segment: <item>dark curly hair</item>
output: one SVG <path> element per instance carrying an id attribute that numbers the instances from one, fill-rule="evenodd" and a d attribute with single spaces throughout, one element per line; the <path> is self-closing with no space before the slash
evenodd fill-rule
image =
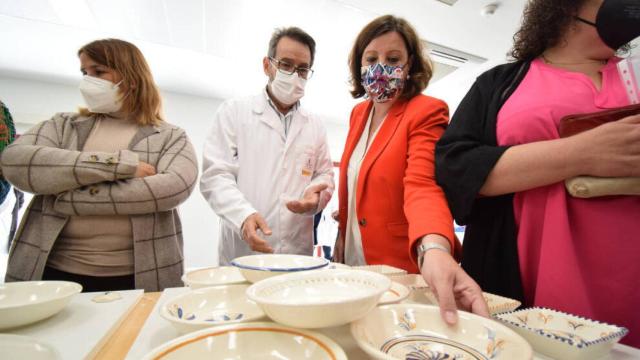
<path id="1" fill-rule="evenodd" d="M 514 44 L 509 54 L 513 59 L 518 60 L 530 61 L 541 55 L 547 49 L 560 43 L 565 32 L 573 22 L 579 10 L 588 0 L 530 0 L 525 7 L 523 14 L 521 28 L 514 34 Z"/>
<path id="2" fill-rule="evenodd" d="M 415 30 L 405 19 L 389 15 L 384 15 L 375 19 L 365 26 L 358 35 L 353 46 L 349 56 L 349 64 L 351 77 L 350 82 L 352 87 L 351 94 L 354 98 L 362 97 L 366 92 L 362 84 L 361 70 L 362 62 L 362 56 L 365 49 L 372 40 L 382 35 L 392 32 L 397 32 L 403 39 L 409 56 L 411 60 L 409 71 L 409 77 L 405 82 L 403 90 L 400 98 L 409 99 L 421 93 L 427 86 L 433 74 L 433 69 L 430 61 L 423 50 L 423 45 Z"/>

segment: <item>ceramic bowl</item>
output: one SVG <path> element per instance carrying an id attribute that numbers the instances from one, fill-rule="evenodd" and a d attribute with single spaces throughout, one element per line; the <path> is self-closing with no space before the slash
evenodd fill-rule
<path id="1" fill-rule="evenodd" d="M 164 303 L 159 310 L 162 317 L 172 323 L 181 334 L 192 332 L 208 327 L 232 323 L 254 321 L 266 316 L 260 307 L 254 302 L 246 298 L 245 293 L 249 285 L 237 284 L 197 289 L 177 296 Z"/>
<path id="2" fill-rule="evenodd" d="M 371 272 L 354 270 L 327 269 L 319 271 L 294 273 L 267 279 L 252 285 L 247 291 L 247 296 L 261 306 L 265 313 L 275 321 L 287 325 L 302 328 L 318 328 L 342 325 L 362 317 L 377 305 L 380 298 L 390 287 L 391 281 L 388 277 Z"/>
<path id="3" fill-rule="evenodd" d="M 292 328 L 272 323 L 242 323 L 210 328 L 191 333 L 168 342 L 154 349 L 142 359 L 147 360 L 175 360 L 179 359 L 200 360 L 223 360 L 232 359 L 236 360 L 279 359 L 314 360 L 347 360 L 345 353 L 335 342 L 320 334 L 304 330 Z"/>
<path id="4" fill-rule="evenodd" d="M 381 297 L 377 305 L 383 305 L 401 302 L 407 298 L 410 294 L 410 289 L 407 287 L 397 282 L 392 281 L 390 287 Z"/>
<path id="5" fill-rule="evenodd" d="M 494 316 L 527 339 L 537 352 L 557 359 L 570 360 L 581 360 L 596 359 L 606 355 L 617 342 L 629 332 L 626 328 L 606 324 L 562 312 L 544 308 L 527 308 L 518 311 L 500 314 Z"/>
<path id="6" fill-rule="evenodd" d="M 242 275 L 240 271 L 237 267 L 229 266 L 222 266 L 218 267 L 212 267 L 189 271 L 182 276 L 182 280 L 184 284 L 192 289 L 221 285 L 247 283 L 247 280 Z"/>
<path id="7" fill-rule="evenodd" d="M 27 282 L 15 282 L 0 284 L 0 329 L 6 329 L 25 325 L 36 322 L 54 315 L 63 309 L 70 301 L 74 296 L 82 291 L 82 285 L 73 282 L 61 281 L 29 281 Z"/>
<path id="8" fill-rule="evenodd" d="M 521 302 L 517 300 L 501 296 L 485 292 L 483 292 L 483 296 L 486 302 L 489 309 L 490 315 L 495 315 L 500 313 L 513 311 L 520 307 Z"/>
<path id="9" fill-rule="evenodd" d="M 374 272 L 388 276 L 406 275 L 407 271 L 406 270 L 387 265 L 366 265 L 362 266 L 355 266 L 351 268 L 359 270 L 364 270 Z"/>
<path id="10" fill-rule="evenodd" d="M 439 307 L 430 305 L 414 304 L 395 304 L 377 307 L 363 318 L 351 323 L 351 332 L 358 345 L 372 358 L 388 360 L 395 359 L 445 359 L 468 360 L 531 360 L 533 355 L 531 347 L 523 338 L 507 327 L 495 321 L 465 312 L 458 312 L 459 320 L 456 326 L 449 326 L 441 318 Z"/>
<path id="11" fill-rule="evenodd" d="M 13 359 L 44 360 L 56 360 L 61 359 L 60 355 L 54 348 L 47 344 L 30 337 L 8 334 L 0 334 L 0 348 L 5 356 L 9 356 Z"/>
<path id="12" fill-rule="evenodd" d="M 257 255 L 252 255 L 235 258 L 232 263 L 235 267 L 239 268 L 242 274 L 249 282 L 254 283 L 273 276 L 296 272 L 319 269 L 325 267 L 329 264 L 329 260 L 323 258 L 310 256 L 286 254 L 261 254 Z"/>

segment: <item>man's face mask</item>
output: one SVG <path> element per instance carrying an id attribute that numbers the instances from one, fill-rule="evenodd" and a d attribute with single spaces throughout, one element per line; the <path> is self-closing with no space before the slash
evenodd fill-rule
<path id="1" fill-rule="evenodd" d="M 393 99 L 402 91 L 404 84 L 403 66 L 393 66 L 378 63 L 361 67 L 362 84 L 366 92 L 366 95 L 375 102 L 385 102 Z"/>
<path id="2" fill-rule="evenodd" d="M 575 17 L 580 21 L 596 27 L 599 35 L 606 45 L 615 50 L 632 41 L 640 35 L 640 2 L 637 0 L 605 0 L 601 6 L 597 14 L 595 23 L 578 17 Z"/>

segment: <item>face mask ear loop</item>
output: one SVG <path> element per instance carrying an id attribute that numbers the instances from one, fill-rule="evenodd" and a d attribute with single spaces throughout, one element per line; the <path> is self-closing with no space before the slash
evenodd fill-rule
<path id="1" fill-rule="evenodd" d="M 590 21 L 582 18 L 578 16 L 574 16 L 574 19 L 588 25 L 590 25 L 594 27 L 597 27 L 596 23 Z"/>

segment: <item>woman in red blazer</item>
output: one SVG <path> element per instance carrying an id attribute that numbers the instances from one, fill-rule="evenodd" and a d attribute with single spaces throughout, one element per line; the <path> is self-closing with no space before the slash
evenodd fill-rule
<path id="1" fill-rule="evenodd" d="M 457 287 L 455 293 L 438 293 L 445 320 L 450 323 L 456 322 L 456 302 L 468 310 L 489 315 L 478 285 L 460 269 L 454 278 L 440 277 L 442 267 L 459 267 L 453 256 L 460 252 L 460 245 L 454 235 L 452 217 L 442 190 L 435 182 L 434 147 L 448 124 L 448 107 L 443 101 L 421 94 L 431 78 L 432 69 L 428 60 L 424 58 L 422 45 L 414 29 L 403 19 L 388 15 L 377 18 L 367 25 L 357 37 L 349 58 L 354 99 L 367 95 L 368 100 L 356 105 L 351 114 L 350 128 L 340 166 L 339 201 L 339 238 L 336 245 L 335 259 L 351 265 L 385 264 L 404 269 L 412 273 L 422 272 L 428 284 L 436 290 Z"/>

